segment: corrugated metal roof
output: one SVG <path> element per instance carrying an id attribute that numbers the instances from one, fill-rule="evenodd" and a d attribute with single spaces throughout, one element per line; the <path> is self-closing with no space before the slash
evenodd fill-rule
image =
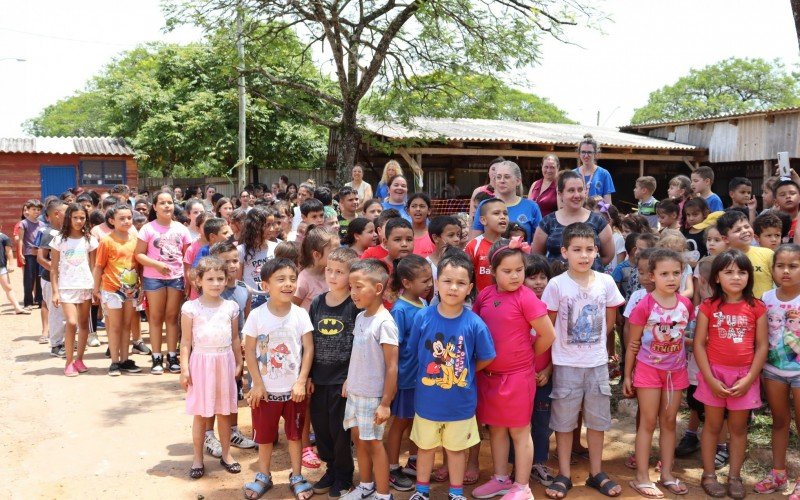
<path id="1" fill-rule="evenodd" d="M 775 114 L 782 114 L 796 112 L 800 111 L 800 106 L 792 107 L 781 107 L 738 113 L 726 113 L 697 118 L 694 119 L 653 121 L 636 124 L 631 124 L 620 127 L 620 130 L 635 130 L 641 128 L 654 128 L 673 125 L 698 123 L 725 120 L 753 116 Z"/>
<path id="2" fill-rule="evenodd" d="M 603 147 L 620 147 L 642 149 L 697 150 L 695 146 L 622 132 L 616 129 L 581 125 L 476 119 L 442 119 L 417 117 L 412 120 L 413 127 L 366 118 L 363 124 L 367 130 L 390 139 L 421 139 L 472 142 L 506 142 L 522 144 L 539 144 L 576 146 L 586 133 L 590 133 Z"/>
<path id="3" fill-rule="evenodd" d="M 0 153 L 34 153 L 67 154 L 100 155 L 109 156 L 133 156 L 135 153 L 122 138 L 102 137 L 28 137 L 24 138 L 0 138 Z"/>

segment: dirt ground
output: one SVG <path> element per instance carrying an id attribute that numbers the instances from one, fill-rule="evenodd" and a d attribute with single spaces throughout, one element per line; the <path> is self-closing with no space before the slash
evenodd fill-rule
<path id="1" fill-rule="evenodd" d="M 105 331 L 99 332 L 103 346 L 89 349 L 84 359 L 90 371 L 73 379 L 63 376 L 63 360 L 50 356 L 47 347 L 36 343 L 41 328 L 37 309 L 31 316 L 14 315 L 9 303 L 0 308 L 0 331 L 4 337 L 0 349 L 0 405 L 5 417 L 0 423 L 0 438 L 3 459 L 0 468 L 0 498 L 84 499 L 89 498 L 154 498 L 203 499 L 242 498 L 242 485 L 253 478 L 257 457 L 255 450 L 234 450 L 234 457 L 243 465 L 243 473 L 236 475 L 227 474 L 214 458 L 206 457 L 206 477 L 195 482 L 186 476 L 192 457 L 191 418 L 184 413 L 184 397 L 176 375 L 152 376 L 148 373 L 109 378 L 106 373 L 109 362 L 104 356 L 106 346 Z M 633 476 L 623 463 L 632 448 L 634 428 L 630 417 L 620 411 L 612 431 L 606 434 L 605 470 L 623 486 L 623 498 L 638 498 L 627 484 Z M 263 498 L 292 499 L 288 486 L 288 457 L 282 437 L 273 464 L 273 476 L 277 486 Z M 699 482 L 700 470 L 699 455 L 689 459 L 677 461 L 676 474 L 690 485 L 689 498 L 704 498 Z M 573 467 L 572 476 L 575 486 L 568 498 L 605 498 L 584 486 L 588 463 L 582 460 Z M 490 465 L 488 441 L 483 442 L 481 482 L 488 478 Z M 245 433 L 250 433 L 250 412 L 245 408 L 240 410 L 240 425 Z M 447 486 L 439 483 L 432 488 L 432 499 L 447 499 Z M 18 297 L 22 296 L 21 273 L 18 269 L 10 275 Z M 749 460 L 769 462 L 768 450 L 759 450 L 756 457 L 752 452 Z M 317 480 L 323 472 L 319 469 L 303 471 L 310 480 Z M 538 483 L 531 486 L 537 498 L 547 498 Z M 134 356 L 140 366 L 148 366 L 148 357 Z M 395 492 L 395 499 L 407 499 L 410 494 Z M 754 477 L 748 477 L 747 486 L 750 491 Z M 760 497 L 779 499 L 780 495 Z"/>

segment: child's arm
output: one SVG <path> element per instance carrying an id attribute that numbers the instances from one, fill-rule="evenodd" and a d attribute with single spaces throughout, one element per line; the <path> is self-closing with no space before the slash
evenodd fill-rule
<path id="1" fill-rule="evenodd" d="M 548 309 L 548 315 L 552 324 L 555 325 L 557 316 L 557 312 L 555 311 L 549 311 Z"/>
<path id="2" fill-rule="evenodd" d="M 41 266 L 48 271 L 51 271 L 50 250 L 46 248 L 39 248 L 37 251 L 37 263 Z"/>
<path id="3" fill-rule="evenodd" d="M 245 360 L 247 367 L 252 379 L 252 386 L 248 398 L 249 403 L 252 409 L 258 407 L 261 400 L 266 397 L 267 392 L 261 377 L 256 356 L 256 345 L 257 339 L 249 335 L 245 335 Z"/>
<path id="4" fill-rule="evenodd" d="M 375 424 L 380 425 L 387 421 L 391 414 L 390 405 L 395 395 L 397 386 L 398 364 L 398 345 L 382 344 L 381 346 L 383 351 L 385 366 L 386 367 L 383 394 L 380 404 L 375 413 Z"/>
<path id="5" fill-rule="evenodd" d="M 192 318 L 185 314 L 181 314 L 181 344 L 180 363 L 181 367 L 180 384 L 186 392 L 192 383 L 189 369 L 189 361 L 192 345 Z"/>
<path id="6" fill-rule="evenodd" d="M 231 328 L 232 348 L 236 362 L 236 377 L 241 377 L 243 370 L 243 363 L 241 343 L 238 333 L 238 305 L 236 309 L 237 313 L 231 320 Z"/>
<path id="7" fill-rule="evenodd" d="M 58 308 L 60 304 L 60 297 L 58 284 L 59 278 L 59 272 L 60 252 L 56 250 L 51 250 L 51 261 L 50 263 L 51 267 L 50 274 L 52 289 L 51 302 L 54 308 Z"/>
<path id="8" fill-rule="evenodd" d="M 552 363 L 550 363 L 544 368 L 536 373 L 536 380 L 537 386 L 541 387 L 547 384 L 552 373 L 553 367 Z"/>
<path id="9" fill-rule="evenodd" d="M 20 224 L 19 229 L 18 235 L 14 235 L 15 241 L 15 245 L 17 249 L 17 255 L 21 257 L 24 261 L 24 255 L 23 251 L 24 245 L 25 227 L 24 224 Z"/>
<path id="10" fill-rule="evenodd" d="M 681 295 L 691 300 L 694 298 L 694 279 L 690 276 L 686 281 L 686 286 L 684 290 L 680 292 Z"/>
<path id="11" fill-rule="evenodd" d="M 632 377 L 634 366 L 636 362 L 636 356 L 638 349 L 635 351 L 629 346 L 627 347 L 625 358 L 625 369 L 623 385 L 623 394 L 627 397 L 633 397 L 635 394 L 635 390 L 633 386 Z M 642 325 L 637 325 L 627 322 L 628 329 L 627 336 L 629 342 L 640 342 L 643 334 L 644 326 Z"/>
<path id="12" fill-rule="evenodd" d="M 548 316 L 541 316 L 530 322 L 532 328 L 535 330 L 537 335 L 534 344 L 534 351 L 536 355 L 540 355 L 547 351 L 553 343 L 555 339 L 555 331 L 552 322 Z"/>
<path id="13" fill-rule="evenodd" d="M 476 364 L 476 371 L 480 371 L 492 363 L 495 358 L 490 358 L 492 359 L 484 360 L 478 360 Z"/>
<path id="14" fill-rule="evenodd" d="M 138 239 L 134 255 L 137 262 L 138 262 L 144 267 L 151 267 L 157 270 L 160 274 L 165 275 L 169 274 L 170 270 L 168 265 L 166 263 L 158 261 L 147 256 L 147 242 L 140 239 Z"/>
<path id="15" fill-rule="evenodd" d="M 711 371 L 706 351 L 706 346 L 708 339 L 708 318 L 702 311 L 698 314 L 696 326 L 693 349 L 695 360 L 702 375 L 716 397 L 723 398 L 731 396 L 730 390 L 721 382 L 714 377 Z"/>
<path id="16" fill-rule="evenodd" d="M 12 250 L 11 245 L 9 245 L 5 247 L 5 252 L 7 265 L 9 272 L 13 271 L 13 269 L 11 269 L 11 264 L 13 261 L 13 254 Z"/>
<path id="17" fill-rule="evenodd" d="M 310 330 L 302 335 L 303 355 L 302 353 L 301 369 L 298 378 L 292 388 L 292 400 L 296 402 L 301 402 L 305 399 L 308 389 L 310 371 L 314 356 L 314 351 L 313 334 Z"/>
<path id="18" fill-rule="evenodd" d="M 97 248 L 95 249 L 90 251 L 88 256 L 89 262 L 89 267 L 92 271 L 93 270 L 95 269 Z M 93 295 L 93 304 L 99 304 L 99 296 L 95 301 L 94 293 Z"/>
<path id="19" fill-rule="evenodd" d="M 754 381 L 758 380 L 761 374 L 764 365 L 766 361 L 769 349 L 767 313 L 764 313 L 757 321 L 755 335 L 755 351 L 753 361 L 747 376 L 734 383 L 730 389 L 731 397 L 741 397 L 747 392 Z"/>
<path id="20" fill-rule="evenodd" d="M 93 282 L 93 289 L 92 294 L 94 299 L 99 303 L 101 299 L 100 293 L 102 276 L 103 272 L 103 268 L 96 265 L 92 268 Z"/>
<path id="21" fill-rule="evenodd" d="M 692 302 L 694 306 L 698 306 L 702 302 L 701 291 L 700 293 L 701 285 L 700 278 L 696 277 L 692 277 L 693 285 L 693 291 Z"/>
<path id="22" fill-rule="evenodd" d="M 616 320 L 616 315 L 619 307 L 606 307 L 606 319 L 605 326 L 606 330 L 605 330 L 607 334 L 613 330 Z M 610 356 L 614 353 L 608 352 L 609 356 Z"/>

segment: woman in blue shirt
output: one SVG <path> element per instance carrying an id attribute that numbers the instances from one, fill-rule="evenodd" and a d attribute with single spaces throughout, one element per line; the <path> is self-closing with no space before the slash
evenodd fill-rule
<path id="1" fill-rule="evenodd" d="M 588 188 L 588 197 L 601 196 L 606 204 L 612 204 L 612 199 L 611 195 L 615 192 L 614 184 L 610 173 L 605 169 L 599 166 L 595 163 L 597 155 L 600 151 L 599 145 L 593 138 L 591 134 L 587 133 L 579 145 L 578 150 L 581 165 L 573 171 L 580 174 Z"/>
<path id="2" fill-rule="evenodd" d="M 396 209 L 403 218 L 411 222 L 411 218 L 406 209 L 406 200 L 408 188 L 407 181 L 402 175 L 397 175 L 389 179 L 388 184 L 388 194 L 382 204 L 384 210 L 392 208 Z"/>
<path id="3" fill-rule="evenodd" d="M 398 162 L 394 160 L 390 160 L 385 164 L 381 179 L 378 184 L 374 196 L 383 202 L 386 197 L 389 196 L 389 191 L 390 179 L 396 176 L 402 176 L 403 174 L 402 168 Z"/>

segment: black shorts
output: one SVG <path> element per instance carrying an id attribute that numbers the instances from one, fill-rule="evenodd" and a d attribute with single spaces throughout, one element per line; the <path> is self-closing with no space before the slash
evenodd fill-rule
<path id="1" fill-rule="evenodd" d="M 697 411 L 700 421 L 704 421 L 704 404 L 694 398 L 694 394 L 697 388 L 697 385 L 689 385 L 686 392 L 687 398 L 687 404 L 691 410 Z"/>

